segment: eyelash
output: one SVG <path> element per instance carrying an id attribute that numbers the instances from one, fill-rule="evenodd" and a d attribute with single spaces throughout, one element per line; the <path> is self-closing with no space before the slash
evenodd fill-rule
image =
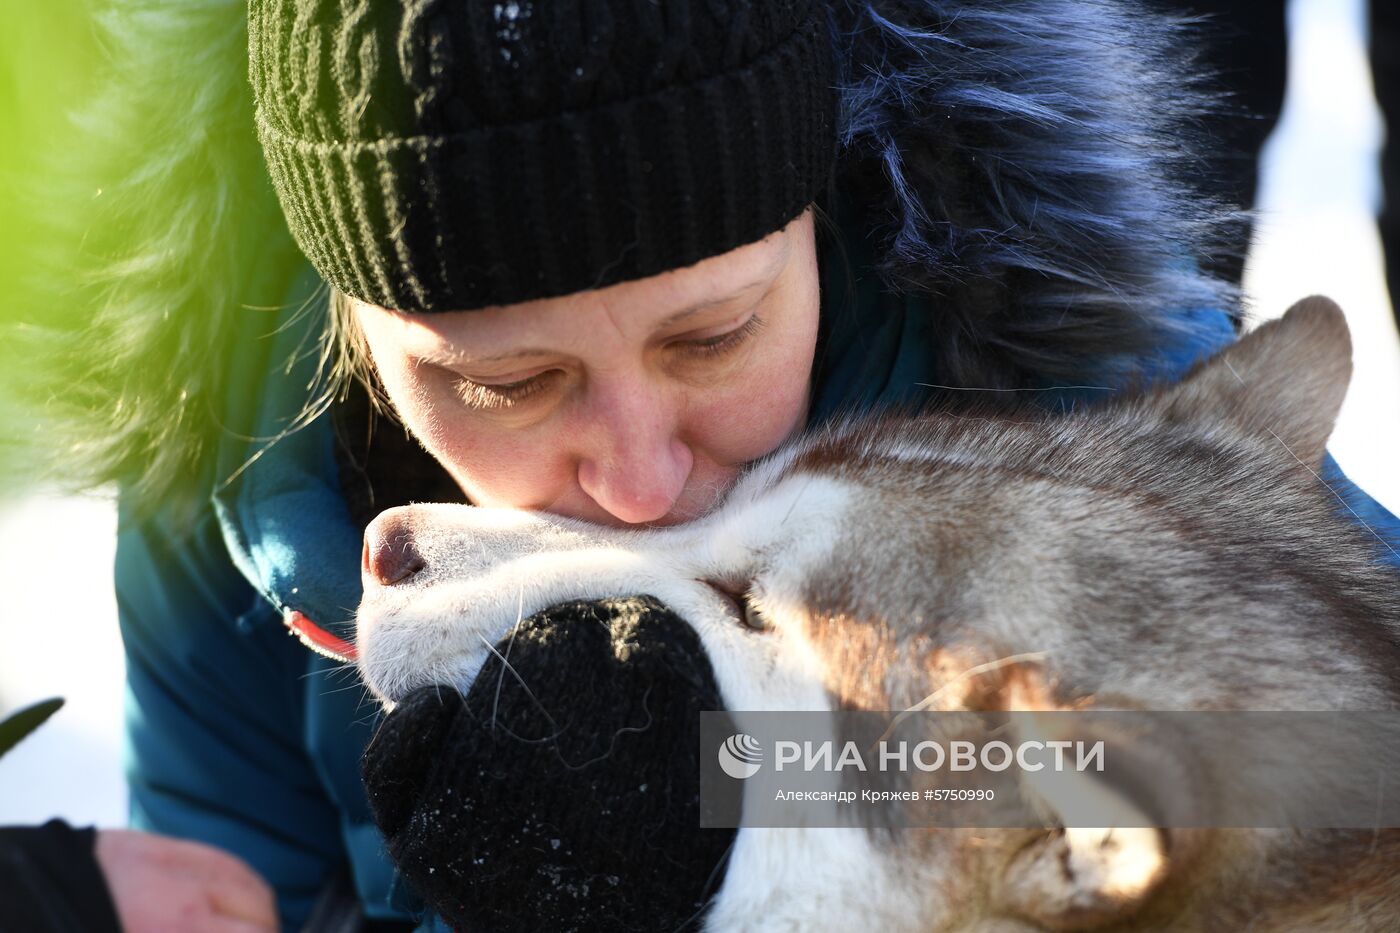
<path id="1" fill-rule="evenodd" d="M 485 410 L 498 409 L 507 409 L 523 402 L 543 389 L 556 371 L 551 370 L 518 382 L 499 385 L 484 385 L 459 376 L 454 379 L 454 387 L 458 396 L 468 407 Z"/>
<path id="2" fill-rule="evenodd" d="M 701 340 L 684 342 L 687 351 L 702 355 L 718 355 L 735 348 L 758 332 L 765 324 L 757 314 L 750 316 L 744 324 L 718 336 Z"/>
<path id="3" fill-rule="evenodd" d="M 480 384 L 459 376 L 454 379 L 454 387 L 457 394 L 467 406 L 477 409 L 507 409 L 520 404 L 544 389 L 559 372 L 550 370 L 517 382 L 497 385 Z M 701 357 L 717 357 L 729 352 L 748 340 L 764 326 L 764 322 L 755 314 L 739 327 L 718 336 L 694 341 L 685 341 L 680 344 L 686 353 Z"/>

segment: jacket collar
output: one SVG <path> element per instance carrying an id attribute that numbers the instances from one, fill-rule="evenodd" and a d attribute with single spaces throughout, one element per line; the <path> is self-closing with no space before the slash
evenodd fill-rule
<path id="1" fill-rule="evenodd" d="M 314 397 L 321 383 L 318 345 L 326 322 L 323 284 L 307 264 L 295 282 L 290 296 L 273 320 L 252 313 L 237 342 L 241 354 L 236 371 L 253 374 L 253 392 L 246 383 L 238 398 L 230 400 L 234 422 L 249 425 L 245 434 L 226 434 L 218 453 L 218 475 L 225 478 L 216 488 L 212 500 L 232 559 L 252 585 L 282 613 L 296 610 L 343 637 L 353 632 L 353 615 L 361 593 L 359 573 L 362 535 L 341 490 L 334 452 L 334 434 L 328 406 L 309 421 L 304 416 L 308 397 Z"/>

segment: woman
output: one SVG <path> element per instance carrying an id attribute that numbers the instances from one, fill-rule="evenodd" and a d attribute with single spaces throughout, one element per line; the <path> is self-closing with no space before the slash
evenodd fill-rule
<path id="1" fill-rule="evenodd" d="M 611 2 L 324 5 L 308 0 L 253 0 L 247 38 L 255 114 L 249 112 L 240 75 L 218 59 L 242 51 L 238 3 L 112 21 L 128 61 L 104 103 L 162 122 L 125 153 L 154 169 L 110 178 L 104 230 L 127 224 L 116 263 L 101 266 L 106 311 L 84 335 L 125 404 L 105 438 L 84 444 L 97 477 L 123 480 L 116 576 L 128 665 L 133 826 L 204 842 L 243 858 L 252 872 L 207 872 L 205 888 L 178 894 L 104 861 L 119 910 L 183 911 L 267 925 L 267 883 L 285 928 L 303 923 L 329 880 L 346 868 L 364 914 L 383 921 L 408 917 L 359 782 L 358 763 L 374 721 L 347 673 L 284 637 L 283 617 L 295 611 L 341 633 L 359 596 L 360 528 L 380 508 L 416 497 L 535 508 L 617 525 L 683 522 L 714 504 L 744 464 L 842 409 L 1020 396 L 1065 408 L 1138 380 L 1170 377 L 1233 336 L 1230 291 L 1197 268 L 1216 214 L 1180 182 L 1195 158 L 1185 128 L 1202 103 L 1171 25 L 1122 0 L 1039 0 L 993 5 L 925 0 L 644 3 Z M 370 436 L 368 406 L 356 391 L 337 403 L 314 348 L 322 340 L 340 373 L 368 362 L 393 411 L 432 460 L 389 425 Z M 1330 466 L 1330 479 L 1350 508 L 1393 544 L 1397 523 Z M 192 181 L 177 209 L 153 218 L 150 204 L 183 178 Z M 255 124 L 268 175 L 244 162 Z M 138 863 L 160 871 L 160 834 Z M 175 347 L 173 359 L 152 361 L 152 345 Z"/>

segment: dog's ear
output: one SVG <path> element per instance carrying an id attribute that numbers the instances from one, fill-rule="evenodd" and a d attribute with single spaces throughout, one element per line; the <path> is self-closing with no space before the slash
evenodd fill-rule
<path id="1" fill-rule="evenodd" d="M 1266 323 L 1211 358 L 1195 366 L 1179 383 L 1159 391 L 1151 401 L 1168 419 L 1199 423 L 1226 420 L 1250 435 L 1278 441 L 1297 460 L 1311 469 L 1319 468 L 1352 374 L 1350 335 L 1341 309 L 1327 297 L 1313 296 L 1299 301 L 1280 319 Z"/>

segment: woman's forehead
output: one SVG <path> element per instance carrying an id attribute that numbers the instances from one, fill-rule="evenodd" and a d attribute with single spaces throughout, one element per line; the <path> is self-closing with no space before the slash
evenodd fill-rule
<path id="1" fill-rule="evenodd" d="M 584 339 L 602 324 L 629 336 L 643 336 L 696 324 L 708 327 L 709 318 L 744 301 L 756 300 L 783 272 L 793 251 L 794 234 L 802 230 L 807 214 L 761 240 L 680 269 L 599 289 L 514 304 L 458 312 L 402 313 L 353 299 L 357 315 L 379 342 L 387 338 L 418 359 L 445 364 L 500 362 L 507 358 L 529 356 L 533 349 L 558 351 L 560 339 Z"/>

